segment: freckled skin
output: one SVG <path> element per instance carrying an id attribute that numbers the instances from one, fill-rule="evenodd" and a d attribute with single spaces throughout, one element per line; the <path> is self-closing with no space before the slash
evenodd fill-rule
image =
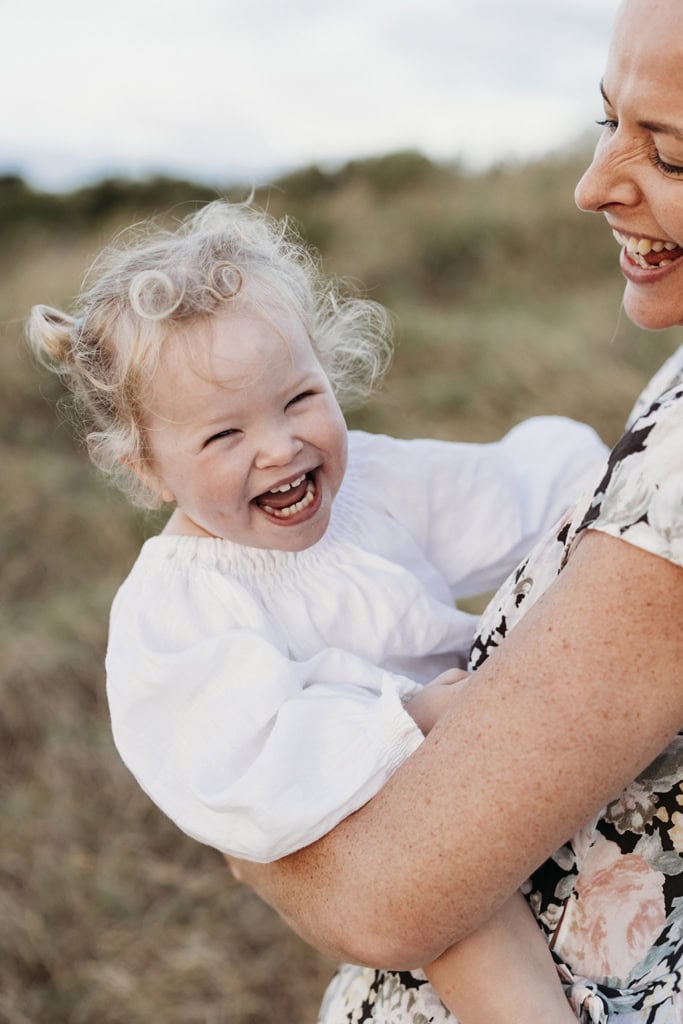
<path id="1" fill-rule="evenodd" d="M 603 213 L 611 226 L 627 236 L 672 241 L 683 246 L 683 176 L 665 170 L 654 163 L 658 159 L 683 170 L 683 5 L 676 0 L 628 0 L 619 11 L 604 73 L 605 117 L 610 122 L 604 127 L 591 165 L 576 188 L 576 202 L 583 210 Z M 683 259 L 664 275 L 641 275 L 641 279 L 627 279 L 624 298 L 625 311 L 634 322 L 647 329 L 659 329 L 683 323 Z M 667 130 L 655 130 L 653 126 L 664 126 Z"/>
<path id="2" fill-rule="evenodd" d="M 402 968 L 424 965 L 487 918 L 544 860 L 629 783 L 671 740 L 683 722 L 683 630 L 683 568 L 613 537 L 591 532 L 580 542 L 562 574 L 481 668 L 462 685 L 453 688 L 453 703 L 419 748 L 371 801 L 318 842 L 272 865 L 232 863 L 241 878 L 256 888 L 310 942 L 344 960 Z M 621 9 L 603 82 L 617 130 L 604 132 L 592 164 L 576 190 L 580 207 L 602 213 L 623 234 L 683 243 L 683 179 L 654 166 L 654 157 L 683 168 L 683 141 L 639 123 L 657 121 L 683 131 L 683 3 L 679 0 L 628 0 Z M 674 264 L 671 272 L 627 282 L 625 303 L 628 314 L 644 327 L 657 328 L 683 323 L 683 266 Z"/>

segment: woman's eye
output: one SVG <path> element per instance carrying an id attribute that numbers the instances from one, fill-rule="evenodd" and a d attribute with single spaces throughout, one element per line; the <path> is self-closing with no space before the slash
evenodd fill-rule
<path id="1" fill-rule="evenodd" d="M 662 159 L 660 155 L 655 151 L 652 155 L 651 160 L 653 165 L 666 174 L 673 176 L 683 176 L 683 166 L 668 163 Z M 614 118 L 606 117 L 595 122 L 598 126 L 605 129 L 612 135 L 618 128 L 618 121 Z"/>
<path id="2" fill-rule="evenodd" d="M 652 161 L 655 166 L 665 173 L 674 176 L 683 176 L 683 166 L 671 164 L 666 162 L 655 152 L 652 157 Z"/>

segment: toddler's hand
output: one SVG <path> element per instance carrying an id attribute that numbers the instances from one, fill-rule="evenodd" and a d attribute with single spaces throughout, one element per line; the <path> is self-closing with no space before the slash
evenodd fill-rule
<path id="1" fill-rule="evenodd" d="M 452 688 L 454 684 L 468 678 L 468 672 L 453 668 L 443 672 L 429 683 L 417 694 L 406 703 L 405 709 L 411 716 L 423 733 L 427 735 L 438 719 L 448 708 L 449 701 L 454 691 Z"/>
<path id="2" fill-rule="evenodd" d="M 453 668 L 445 671 L 440 674 L 432 680 L 426 685 L 425 690 L 431 687 L 448 686 L 468 678 L 469 673 L 461 669 Z"/>

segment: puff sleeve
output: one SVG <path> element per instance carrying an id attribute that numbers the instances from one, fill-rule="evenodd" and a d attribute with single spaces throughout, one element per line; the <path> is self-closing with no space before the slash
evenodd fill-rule
<path id="1" fill-rule="evenodd" d="M 125 582 L 113 604 L 107 662 L 107 687 L 114 738 L 122 758 L 147 794 L 180 828 L 194 838 L 236 857 L 263 862 L 274 860 L 314 841 L 372 797 L 398 766 L 421 743 L 422 735 L 403 707 L 402 699 L 418 691 L 415 683 L 375 667 L 346 650 L 326 648 L 308 660 L 295 661 L 288 657 L 283 638 L 257 601 L 235 581 L 204 569 L 193 572 L 153 571 L 143 564 Z"/>
<path id="2" fill-rule="evenodd" d="M 476 595 L 495 589 L 586 488 L 600 479 L 608 449 L 590 427 L 564 417 L 536 417 L 519 424 L 498 442 L 486 444 L 460 443 L 428 439 L 402 440 L 376 435 L 362 435 L 359 439 L 368 480 L 379 490 L 387 512 L 405 525 L 430 560 L 447 578 L 454 598 Z M 387 473 L 387 466 L 399 464 L 402 473 Z"/>

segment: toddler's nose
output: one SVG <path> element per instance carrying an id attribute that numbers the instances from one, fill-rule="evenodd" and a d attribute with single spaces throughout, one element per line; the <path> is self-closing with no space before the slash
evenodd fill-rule
<path id="1" fill-rule="evenodd" d="M 256 460 L 257 468 L 266 468 L 270 466 L 284 466 L 292 462 L 303 448 L 303 443 L 297 436 L 285 431 L 274 431 L 262 438 Z"/>

